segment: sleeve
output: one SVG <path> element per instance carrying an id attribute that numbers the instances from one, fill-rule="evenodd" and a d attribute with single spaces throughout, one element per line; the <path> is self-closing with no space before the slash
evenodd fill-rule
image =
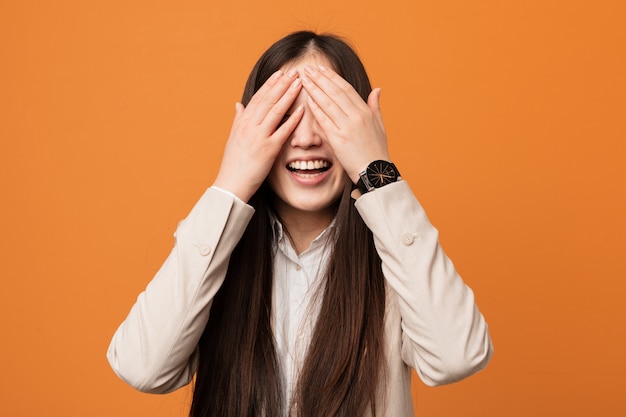
<path id="1" fill-rule="evenodd" d="M 243 234 L 254 212 L 253 208 L 239 200 L 217 189 L 209 188 L 187 216 L 177 227 L 174 248 L 155 276 L 138 298 L 125 320 L 116 331 L 108 348 L 107 358 L 115 373 L 123 380 L 138 390 L 154 393 L 164 393 L 172 391 L 190 382 L 197 368 L 197 344 L 205 328 L 213 298 L 223 282 L 231 253 Z"/>
<path id="2" fill-rule="evenodd" d="M 472 290 L 464 283 L 438 242 L 438 231 L 432 226 L 406 181 L 399 181 L 363 195 L 356 202 L 356 207 L 366 224 L 373 233 L 377 250 L 382 260 L 383 272 L 389 285 L 397 294 L 401 319 L 402 337 L 402 360 L 415 369 L 423 383 L 432 386 L 455 382 L 484 368 L 490 360 L 493 349 L 486 321 L 475 304 Z"/>

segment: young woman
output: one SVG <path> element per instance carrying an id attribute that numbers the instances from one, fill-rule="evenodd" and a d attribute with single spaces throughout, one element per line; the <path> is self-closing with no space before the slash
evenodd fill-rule
<path id="1" fill-rule="evenodd" d="M 490 359 L 492 347 L 486 322 L 475 305 L 472 291 L 465 285 L 438 243 L 438 233 L 390 159 L 379 105 L 380 89 L 372 90 L 366 72 L 354 51 L 338 37 L 298 31 L 278 41 L 265 52 L 252 70 L 236 113 L 217 178 L 177 229 L 174 249 L 113 337 L 108 353 L 109 363 L 121 378 L 142 392 L 165 393 L 195 381 L 191 416 L 412 416 L 411 369 L 429 386 L 454 382 L 482 369 Z"/>

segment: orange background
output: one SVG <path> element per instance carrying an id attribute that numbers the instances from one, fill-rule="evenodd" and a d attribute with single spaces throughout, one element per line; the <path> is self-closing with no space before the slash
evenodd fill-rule
<path id="1" fill-rule="evenodd" d="M 104 358 L 112 334 L 171 248 L 174 228 L 213 179 L 246 76 L 257 58 L 272 42 L 292 30 L 307 28 L 343 34 L 355 44 L 376 86 L 382 86 L 382 103 L 393 158 L 441 232 L 442 243 L 477 296 L 478 304 L 489 321 L 496 353 L 486 371 L 458 384 L 433 389 L 414 382 L 417 416 L 610 416 L 626 414 L 625 305 L 626 251 L 626 2 L 549 0 L 335 1 L 219 2 L 203 1 L 1 1 L 0 6 L 0 155 L 2 204 L 0 222 L 2 289 L 0 296 L 0 416 L 184 416 L 189 402 L 189 388 L 164 397 L 138 393 L 116 378 Z"/>

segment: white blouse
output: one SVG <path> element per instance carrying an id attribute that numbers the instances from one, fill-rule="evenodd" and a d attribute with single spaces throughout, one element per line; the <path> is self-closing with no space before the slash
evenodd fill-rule
<path id="1" fill-rule="evenodd" d="M 318 290 L 323 282 L 322 278 L 328 264 L 330 253 L 329 237 L 331 225 L 312 241 L 310 247 L 298 255 L 295 251 L 290 240 L 283 231 L 281 223 L 275 220 L 274 271 L 272 325 L 276 342 L 277 355 L 280 362 L 285 380 L 285 397 L 289 405 L 305 357 L 319 311 L 321 298 Z"/>

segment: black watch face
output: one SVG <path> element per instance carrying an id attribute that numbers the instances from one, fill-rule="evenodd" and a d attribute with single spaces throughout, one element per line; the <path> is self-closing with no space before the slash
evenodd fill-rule
<path id="1" fill-rule="evenodd" d="M 374 161 L 368 166 L 367 171 L 367 177 L 370 183 L 374 188 L 378 188 L 391 183 L 397 181 L 399 176 L 394 166 L 390 162 L 384 161 Z"/>

